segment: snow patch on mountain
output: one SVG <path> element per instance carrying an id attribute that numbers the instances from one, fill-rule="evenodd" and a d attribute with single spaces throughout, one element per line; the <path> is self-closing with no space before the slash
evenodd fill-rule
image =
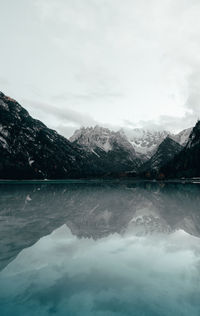
<path id="1" fill-rule="evenodd" d="M 161 167 L 174 158 L 174 156 L 180 152 L 183 148 L 179 143 L 175 142 L 172 138 L 168 136 L 164 140 L 158 147 L 158 148 L 155 154 L 146 162 L 141 166 L 140 171 L 142 173 L 150 172 L 151 173 L 157 173 Z"/>
<path id="2" fill-rule="evenodd" d="M 192 128 L 189 128 L 182 131 L 177 134 L 170 133 L 170 132 L 165 130 L 161 131 L 151 130 L 145 130 L 141 128 L 130 129 L 124 128 L 120 130 L 121 135 L 126 135 L 126 136 L 134 148 L 136 152 L 137 155 L 145 160 L 147 160 L 151 158 L 154 154 L 158 148 L 161 143 L 168 137 L 169 137 L 176 142 L 182 146 L 186 146 L 187 143 L 190 135 L 192 131 Z"/>
<path id="3" fill-rule="evenodd" d="M 139 157 L 143 157 L 145 160 L 149 159 L 153 155 L 160 144 L 168 135 L 170 133 L 167 131 L 155 131 L 145 130 L 141 128 L 137 128 L 131 129 L 124 128 L 120 130 L 121 135 L 126 135 L 126 136 L 132 145 L 136 152 L 136 153 Z"/>
<path id="4" fill-rule="evenodd" d="M 192 126 L 191 128 L 185 129 L 177 134 L 171 134 L 170 137 L 175 141 L 181 145 L 184 146 L 186 146 L 187 143 L 190 135 L 193 129 Z"/>
<path id="5" fill-rule="evenodd" d="M 106 152 L 108 152 L 112 150 L 117 146 L 125 149 L 128 150 L 134 154 L 135 154 L 134 148 L 128 140 L 126 136 L 121 134 L 120 132 L 115 132 L 103 127 L 97 126 L 94 127 L 90 127 L 84 128 L 84 127 L 76 131 L 75 132 L 72 137 L 71 136 L 69 140 L 72 142 L 75 142 L 89 150 L 89 151 L 94 152 L 96 148 L 100 149 Z M 95 154 L 97 154 L 96 151 Z"/>
<path id="6" fill-rule="evenodd" d="M 155 153 L 162 142 L 168 137 L 175 141 L 182 146 L 184 146 L 187 144 L 189 136 L 193 128 L 186 129 L 177 134 L 173 134 L 165 130 L 161 131 L 151 130 L 147 130 L 140 128 L 136 128 L 132 129 L 128 128 L 123 128 L 116 132 L 110 130 L 99 126 L 93 127 L 84 127 L 76 131 L 70 139 L 71 142 L 75 142 L 82 146 L 87 150 L 94 153 L 94 154 L 99 155 L 96 151 L 97 148 L 106 152 L 112 151 L 116 144 L 120 148 L 124 148 L 129 151 L 134 153 L 140 160 L 146 161 L 152 157 Z"/>

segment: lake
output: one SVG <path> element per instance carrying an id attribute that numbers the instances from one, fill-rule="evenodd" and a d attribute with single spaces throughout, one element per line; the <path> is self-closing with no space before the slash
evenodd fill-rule
<path id="1" fill-rule="evenodd" d="M 48 316 L 52 315 L 65 316 L 173 316 L 200 316 L 200 184 L 190 183 L 169 183 L 122 181 L 53 181 L 11 182 L 0 183 L 0 316 Z"/>

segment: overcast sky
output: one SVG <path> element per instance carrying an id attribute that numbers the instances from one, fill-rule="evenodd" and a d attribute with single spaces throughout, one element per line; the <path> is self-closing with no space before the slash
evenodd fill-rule
<path id="1" fill-rule="evenodd" d="M 0 0 L 0 90 L 19 101 L 34 117 L 40 119 L 49 126 L 68 136 L 78 127 L 99 124 L 116 128 L 122 126 L 131 127 L 162 128 L 177 131 L 194 125 L 200 113 L 200 0 L 16 0 Z"/>

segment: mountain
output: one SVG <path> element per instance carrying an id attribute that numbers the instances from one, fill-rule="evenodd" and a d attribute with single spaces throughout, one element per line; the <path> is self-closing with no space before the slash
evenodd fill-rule
<path id="1" fill-rule="evenodd" d="M 81 146 L 88 153 L 96 155 L 96 160 L 99 166 L 101 166 L 109 173 L 121 173 L 129 171 L 135 172 L 141 164 L 141 160 L 136 156 L 136 153 L 133 147 L 125 135 L 123 135 L 119 132 L 115 132 L 105 128 L 98 126 L 92 127 L 82 128 L 76 131 L 70 139 L 73 144 Z"/>
<path id="2" fill-rule="evenodd" d="M 136 129 L 129 131 L 129 139 L 126 135 L 128 129 L 115 132 L 99 126 L 78 129 L 69 140 L 60 135 L 55 131 L 50 129 L 41 122 L 32 118 L 29 114 L 19 103 L 0 92 L 0 179 L 55 179 L 105 177 L 111 177 L 132 176 L 138 173 L 138 168 L 143 174 L 150 170 L 155 173 L 171 160 L 182 148 L 181 144 L 185 144 L 191 129 L 185 130 L 178 134 L 166 138 L 167 132 L 153 132 Z M 199 154 L 198 123 L 191 133 L 190 138 L 184 150 L 179 159 L 174 166 L 168 166 L 164 173 L 177 176 L 182 175 L 196 176 L 199 171 L 198 162 Z M 150 161 L 146 160 L 151 156 Z M 142 165 L 145 160 L 147 162 Z M 182 174 L 181 170 L 185 170 Z"/>
<path id="3" fill-rule="evenodd" d="M 118 176 L 122 173 L 127 172 L 134 172 L 142 162 L 136 156 L 134 149 L 127 139 L 118 132 L 113 132 L 97 126 L 93 128 L 82 129 L 76 132 L 70 141 L 60 135 L 55 131 L 50 129 L 41 122 L 32 118 L 29 114 L 19 103 L 0 92 L 0 179 L 54 179 L 99 177 L 110 176 Z"/>
<path id="4" fill-rule="evenodd" d="M 146 130 L 141 128 L 127 129 L 129 128 L 124 128 L 120 130 L 121 135 L 126 135 L 126 136 L 134 148 L 136 153 L 138 157 L 144 161 L 150 159 L 155 152 L 162 141 L 168 136 L 169 132 L 164 130 L 162 131 L 156 131 Z"/>
<path id="5" fill-rule="evenodd" d="M 32 118 L 26 110 L 18 103 L 14 100 L 0 92 L 0 179 L 23 179 L 66 178 L 79 177 L 84 176 L 87 168 L 87 154 L 78 146 L 73 144 L 55 131 L 48 128 L 41 122 Z"/>
<path id="6" fill-rule="evenodd" d="M 173 134 L 168 131 L 164 130 L 163 131 L 147 130 L 141 128 L 127 129 L 129 128 L 124 128 L 120 130 L 121 135 L 126 135 L 126 136 L 134 148 L 137 156 L 143 160 L 144 161 L 146 161 L 151 158 L 156 151 L 158 147 L 162 142 L 168 135 L 175 141 L 180 144 L 180 145 L 185 146 L 188 140 L 190 134 L 193 128 L 189 128 L 182 131 L 177 134 Z"/>
<path id="7" fill-rule="evenodd" d="M 193 128 L 187 128 L 189 129 L 185 129 L 177 134 L 170 134 L 170 137 L 178 143 L 183 146 L 186 146 L 187 143 L 190 135 L 192 131 Z"/>
<path id="8" fill-rule="evenodd" d="M 200 125 L 200 121 L 198 121 L 192 131 L 189 137 L 189 139 L 186 145 L 182 151 L 177 155 L 168 163 L 160 170 L 166 177 L 174 177 L 172 178 L 181 177 L 200 177 Z"/>
<path id="9" fill-rule="evenodd" d="M 159 173 L 160 168 L 166 164 L 169 161 L 173 159 L 175 155 L 179 153 L 183 148 L 180 144 L 176 142 L 169 136 L 168 135 L 158 147 L 157 151 L 155 153 L 151 158 L 151 159 L 144 163 L 139 169 L 139 173 L 140 173 L 150 178 L 158 175 Z"/>

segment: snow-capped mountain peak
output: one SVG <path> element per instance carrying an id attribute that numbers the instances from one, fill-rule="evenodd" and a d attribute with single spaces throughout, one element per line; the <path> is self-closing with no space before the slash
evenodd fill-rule
<path id="1" fill-rule="evenodd" d="M 88 150 L 92 151 L 98 148 L 106 152 L 113 150 L 113 147 L 119 146 L 127 149 L 133 153 L 134 155 L 135 153 L 134 149 L 133 147 L 128 140 L 126 136 L 121 134 L 120 132 L 116 132 L 112 131 L 107 128 L 101 127 L 97 125 L 98 126 L 92 127 L 88 127 L 86 128 L 84 127 L 80 129 L 75 131 L 75 132 L 69 140 L 72 142 L 75 142 L 82 146 L 86 146 Z"/>
<path id="2" fill-rule="evenodd" d="M 180 152 L 183 148 L 180 144 L 176 142 L 169 136 L 167 136 L 159 146 L 156 152 L 151 158 L 151 159 L 146 162 L 142 165 L 140 169 L 141 173 L 148 172 L 153 173 L 157 173 L 158 170 L 169 161 L 173 159 L 174 156 Z"/>
<path id="3" fill-rule="evenodd" d="M 170 137 L 172 139 L 180 145 L 184 147 L 187 143 L 190 135 L 192 131 L 192 128 L 189 128 L 182 131 L 177 134 L 173 134 L 168 131 L 164 130 L 146 130 L 141 128 L 127 129 L 125 128 L 120 130 L 121 135 L 126 135 L 129 141 L 135 149 L 137 156 L 146 160 L 150 159 L 154 154 L 158 148 L 159 145 L 163 142 L 166 137 Z"/>
<path id="4" fill-rule="evenodd" d="M 76 131 L 70 139 L 73 144 L 77 144 L 87 152 L 90 154 L 95 155 L 95 157 L 98 161 L 98 164 L 101 165 L 104 170 L 106 165 L 107 170 L 116 172 L 120 173 L 127 172 L 135 172 L 142 162 L 137 156 L 134 149 L 132 145 L 128 140 L 127 137 L 119 132 L 112 131 L 107 128 L 96 126 L 92 127 L 82 128 Z"/>
<path id="5" fill-rule="evenodd" d="M 127 129 L 125 128 L 120 130 L 121 135 L 126 135 L 130 143 L 131 143 L 135 150 L 137 155 L 142 158 L 146 160 L 150 158 L 153 155 L 160 144 L 169 134 L 169 132 L 164 130 L 165 131 L 162 131 L 146 130 L 141 128 Z"/>
<path id="6" fill-rule="evenodd" d="M 175 134 L 170 135 L 170 137 L 181 145 L 184 146 L 187 144 L 189 137 L 193 129 L 192 127 L 190 128 L 185 129 L 177 134 L 173 135 Z"/>
<path id="7" fill-rule="evenodd" d="M 98 125 L 94 127 L 83 127 L 76 131 L 70 139 L 71 142 L 75 142 L 82 146 L 87 150 L 91 152 L 96 153 L 96 149 L 101 150 L 107 153 L 117 147 L 120 148 L 124 148 L 140 159 L 146 161 L 152 157 L 155 153 L 161 143 L 163 142 L 165 138 L 169 137 L 182 146 L 186 145 L 190 134 L 192 130 L 192 128 L 185 129 L 177 134 L 173 134 L 168 131 L 164 130 L 153 130 L 138 128 L 131 129 L 125 128 L 120 129 L 118 132 L 111 131 L 110 129 L 102 127 Z"/>

